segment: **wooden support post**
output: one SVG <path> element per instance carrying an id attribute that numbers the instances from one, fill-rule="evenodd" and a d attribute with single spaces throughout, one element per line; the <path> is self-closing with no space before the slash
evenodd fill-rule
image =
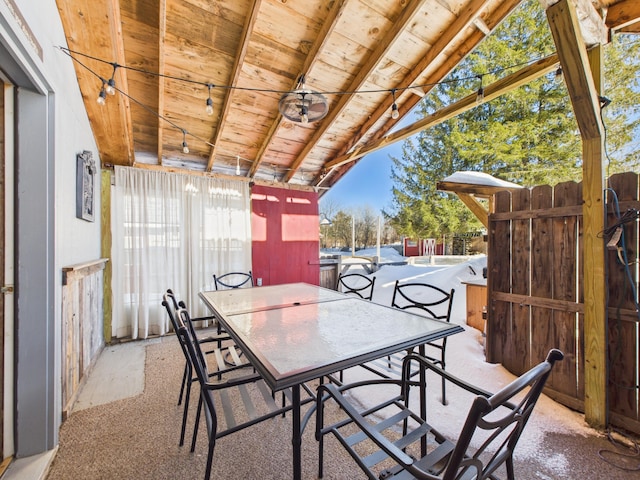
<path id="1" fill-rule="evenodd" d="M 111 232 L 111 170 L 102 170 L 101 177 L 101 257 L 111 260 L 112 233 Z M 106 262 L 103 274 L 103 330 L 104 340 L 107 345 L 111 342 L 112 322 L 112 291 L 111 287 L 112 281 L 112 261 Z"/>
<path id="2" fill-rule="evenodd" d="M 607 426 L 607 407 L 606 396 L 607 388 L 606 297 L 604 240 L 598 236 L 603 231 L 605 215 L 603 160 L 604 147 L 600 114 L 599 88 L 602 74 L 600 56 L 602 51 L 598 45 L 588 54 L 583 38 L 574 5 L 571 1 L 562 0 L 546 9 L 548 19 L 583 142 L 583 292 L 584 300 L 585 418 L 588 423 L 598 429 Z"/>

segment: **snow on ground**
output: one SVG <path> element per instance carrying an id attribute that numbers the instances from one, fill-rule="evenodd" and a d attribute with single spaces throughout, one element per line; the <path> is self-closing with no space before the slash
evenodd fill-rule
<path id="1" fill-rule="evenodd" d="M 461 282 L 481 280 L 483 268 L 486 264 L 486 256 L 480 255 L 460 264 L 452 265 L 384 265 L 376 272 L 369 275 L 376 277 L 373 302 L 390 305 L 396 280 L 424 282 L 436 285 L 445 290 L 455 289 L 451 321 L 464 327 L 466 331 L 449 337 L 447 349 L 447 370 L 459 377 L 490 391 L 495 392 L 516 378 L 500 364 L 490 364 L 485 361 L 484 350 L 484 338 L 481 332 L 466 325 L 466 286 Z M 541 447 L 546 435 L 550 432 L 583 437 L 598 435 L 595 431 L 586 425 L 584 416 L 563 406 L 543 395 L 518 445 L 515 458 L 537 459 L 553 472 L 553 478 L 571 478 L 571 470 L 565 457 L 561 452 L 553 452 L 553 458 L 545 456 Z M 440 405 L 441 391 L 439 381 L 432 384 L 429 402 L 430 418 L 438 417 L 438 423 L 445 435 L 457 437 L 473 397 L 450 384 L 447 385 L 447 406 Z M 364 378 L 368 375 L 365 370 L 358 367 L 345 371 L 345 381 L 349 382 Z M 381 249 L 381 263 L 403 260 L 394 249 Z M 372 405 L 382 401 L 389 393 L 380 391 L 359 401 Z M 375 255 L 375 249 L 367 251 L 357 251 L 356 255 Z M 351 266 L 349 272 L 365 273 L 360 266 Z M 541 471 L 535 478 L 545 478 Z"/>
<path id="2" fill-rule="evenodd" d="M 486 264 L 486 255 L 479 255 L 465 262 L 452 265 L 382 265 L 378 271 L 369 275 L 376 278 L 373 302 L 390 305 L 396 280 L 403 282 L 412 281 L 432 284 L 446 291 L 455 289 L 451 318 L 451 322 L 462 325 L 466 324 L 466 287 L 462 282 L 483 280 L 482 272 Z M 380 256 L 379 263 L 397 263 L 407 260 L 393 248 L 385 247 L 380 249 Z M 356 251 L 356 256 L 371 256 L 376 255 L 376 248 Z M 350 267 L 347 273 L 365 273 L 364 269 L 357 265 Z"/>

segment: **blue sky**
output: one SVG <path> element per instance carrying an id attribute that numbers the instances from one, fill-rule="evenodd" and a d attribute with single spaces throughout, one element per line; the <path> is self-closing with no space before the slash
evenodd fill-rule
<path id="1" fill-rule="evenodd" d="M 391 162 L 390 155 L 399 159 L 402 155 L 402 145 L 403 141 L 399 141 L 364 157 L 353 167 L 326 193 L 321 197 L 320 204 L 321 211 L 323 202 L 330 201 L 335 203 L 336 207 L 341 210 L 357 209 L 363 207 L 370 207 L 376 212 L 390 208 L 392 199 Z M 414 113 L 409 113 L 388 133 L 390 133 L 415 121 L 420 117 Z"/>
<path id="2" fill-rule="evenodd" d="M 401 141 L 385 148 L 365 156 L 353 167 L 326 193 L 322 197 L 320 203 L 322 210 L 322 204 L 327 201 L 332 202 L 341 210 L 357 209 L 361 207 L 370 207 L 377 212 L 385 208 L 389 208 L 392 199 L 391 162 L 390 156 L 401 157 Z"/>

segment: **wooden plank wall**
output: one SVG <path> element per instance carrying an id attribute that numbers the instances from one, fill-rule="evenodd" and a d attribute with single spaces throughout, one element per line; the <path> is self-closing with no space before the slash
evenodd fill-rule
<path id="1" fill-rule="evenodd" d="M 96 261 L 63 268 L 62 291 L 62 390 L 63 420 L 67 416 L 75 400 L 80 387 L 93 364 L 104 344 L 103 333 L 103 272 L 107 259 L 100 259 Z"/>
<path id="2" fill-rule="evenodd" d="M 550 348 L 560 348 L 565 354 L 565 360 L 557 365 L 548 383 L 547 393 L 569 407 L 584 411 L 584 357 L 582 225 L 582 185 L 573 181 L 552 186 L 541 186 L 511 193 L 502 191 L 495 197 L 495 212 L 489 218 L 488 285 L 487 361 L 501 363 L 514 374 L 519 375 L 543 359 Z M 638 286 L 638 222 L 634 221 L 624 226 L 625 249 L 608 249 L 608 349 L 609 371 L 608 387 L 609 422 L 640 433 L 640 405 L 638 385 L 640 353 L 638 349 L 640 338 L 634 293 Z M 612 176 L 609 181 L 607 226 L 614 225 L 628 209 L 640 210 L 639 177 L 635 172 Z M 621 258 L 624 251 L 629 265 L 628 270 Z"/>

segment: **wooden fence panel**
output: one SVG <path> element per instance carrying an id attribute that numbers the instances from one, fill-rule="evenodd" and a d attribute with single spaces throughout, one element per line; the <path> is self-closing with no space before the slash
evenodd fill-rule
<path id="1" fill-rule="evenodd" d="M 531 222 L 529 218 L 521 219 L 517 218 L 512 221 L 512 293 L 522 295 L 530 295 L 530 261 L 531 245 L 530 234 Z M 530 310 L 530 306 L 521 304 L 514 304 L 512 321 L 511 325 L 512 337 L 510 344 L 509 366 L 505 365 L 514 375 L 519 375 L 525 372 L 530 366 Z M 512 193 L 512 210 L 517 211 L 525 211 L 530 209 L 531 192 L 526 188 Z"/>
<path id="2" fill-rule="evenodd" d="M 486 353 L 487 361 L 495 363 L 502 363 L 505 357 L 505 349 L 510 340 L 508 324 L 511 316 L 511 303 L 496 300 L 492 292 L 503 293 L 510 293 L 511 273 L 510 256 L 503 253 L 510 252 L 511 236 L 510 221 L 496 221 L 491 223 L 488 247 L 489 257 L 492 261 L 488 268 L 487 290 L 488 310 L 486 341 Z M 494 209 L 495 213 L 511 212 L 511 194 L 507 191 L 496 193 L 494 201 Z"/>
<path id="3" fill-rule="evenodd" d="M 553 188 L 542 186 L 509 193 L 503 192 L 495 196 L 495 210 L 489 219 L 489 241 L 488 288 L 489 320 L 487 324 L 487 361 L 500 363 L 517 376 L 537 362 L 554 346 L 565 352 L 565 360 L 557 365 L 547 385 L 547 392 L 566 405 L 579 410 L 584 409 L 584 322 L 582 184 L 568 181 Z M 609 180 L 607 226 L 615 225 L 627 211 L 632 218 L 625 223 L 621 240 L 607 251 L 608 321 L 608 386 L 607 399 L 611 423 L 640 433 L 640 392 L 638 384 L 640 376 L 640 324 L 637 311 L 638 269 L 640 230 L 637 218 L 640 207 L 640 183 L 638 173 L 614 175 Z M 608 229 L 602 241 L 609 241 Z"/>
<path id="4" fill-rule="evenodd" d="M 552 219 L 548 217 L 534 216 L 531 221 L 531 280 L 530 293 L 532 297 L 551 298 L 553 290 L 553 276 L 549 274 L 553 269 L 551 256 L 553 240 Z M 531 348 L 528 368 L 544 360 L 549 350 L 555 347 L 552 328 L 552 321 L 553 309 L 537 306 L 531 306 Z M 532 189 L 531 194 L 531 210 L 551 209 L 553 205 L 553 189 L 549 186 L 540 186 Z"/>
<path id="5" fill-rule="evenodd" d="M 584 399 L 584 380 L 581 375 L 584 370 L 583 342 L 585 337 L 578 338 L 576 333 L 580 329 L 581 313 L 558 309 L 553 312 L 552 336 L 556 347 L 565 353 L 565 359 L 556 365 L 548 382 L 549 388 L 576 400 L 571 404 L 575 408 L 579 408 Z M 553 244 L 551 250 L 551 276 L 553 280 L 553 293 L 551 298 L 562 301 L 578 303 L 578 277 L 577 272 L 579 261 L 578 237 L 579 215 L 563 215 L 552 219 L 553 227 Z M 574 182 L 559 183 L 554 189 L 554 207 L 559 208 L 582 205 L 582 192 L 581 185 Z M 578 369 L 576 362 L 581 363 Z"/>
<path id="6" fill-rule="evenodd" d="M 608 326 L 609 348 L 608 356 L 609 366 L 609 382 L 608 391 L 612 413 L 638 421 L 638 371 L 637 367 L 638 357 L 637 345 L 639 340 L 637 321 L 629 321 L 621 314 L 621 310 L 636 311 L 634 291 L 638 284 L 635 267 L 631 267 L 634 263 L 638 253 L 637 246 L 638 233 L 637 221 L 621 226 L 622 234 L 619 241 L 608 249 L 608 277 L 609 313 Z M 622 174 L 613 176 L 609 180 L 609 198 L 614 201 L 608 201 L 608 213 L 606 225 L 613 226 L 620 223 L 620 218 L 626 211 L 625 204 L 638 200 L 638 174 Z"/>

